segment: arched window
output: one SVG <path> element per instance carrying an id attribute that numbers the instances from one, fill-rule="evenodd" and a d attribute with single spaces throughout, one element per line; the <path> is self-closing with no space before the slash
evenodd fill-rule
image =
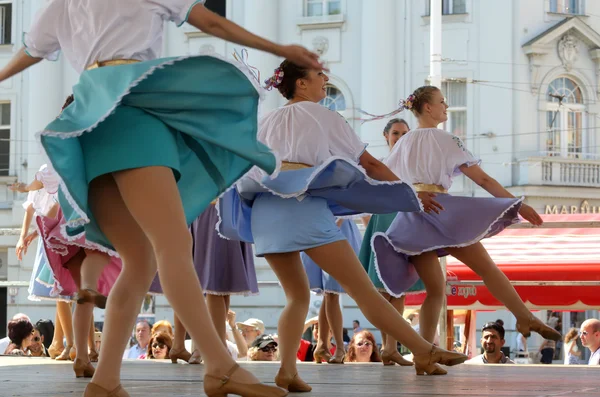
<path id="1" fill-rule="evenodd" d="M 548 134 L 546 142 L 546 151 L 549 156 L 555 156 L 579 158 L 583 155 L 583 135 L 585 119 L 584 115 L 586 110 L 581 89 L 577 83 L 568 77 L 559 77 L 551 82 L 548 87 L 546 94 L 546 123 Z"/>
<path id="2" fill-rule="evenodd" d="M 344 96 L 340 90 L 336 87 L 332 85 L 326 85 L 326 91 L 327 97 L 320 101 L 320 104 L 330 109 L 338 112 L 342 112 L 346 110 L 346 102 Z"/>

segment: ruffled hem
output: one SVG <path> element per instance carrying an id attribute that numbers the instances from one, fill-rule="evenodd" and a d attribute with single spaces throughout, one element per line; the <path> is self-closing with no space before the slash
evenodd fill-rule
<path id="1" fill-rule="evenodd" d="M 419 210 L 423 212 L 424 208 L 423 205 L 414 187 L 411 185 L 401 181 L 381 181 L 373 179 L 368 176 L 365 169 L 354 161 L 345 157 L 339 156 L 332 156 L 320 165 L 316 167 L 310 176 L 308 177 L 304 187 L 295 192 L 286 194 L 273 189 L 265 184 L 263 181 L 256 181 L 262 188 L 271 193 L 282 198 L 298 198 L 303 196 L 310 189 L 310 185 L 333 163 L 337 161 L 341 161 L 346 163 L 361 173 L 364 179 L 368 184 L 373 186 L 394 185 L 405 185 L 410 187 L 416 198 L 419 204 Z M 357 216 L 370 215 L 367 213 L 362 213 L 358 214 L 354 214 L 351 216 Z M 273 176 L 271 180 L 275 179 Z"/>
<path id="2" fill-rule="evenodd" d="M 121 104 L 124 98 L 132 92 L 132 89 L 151 76 L 158 70 L 170 66 L 187 59 L 198 57 L 212 57 L 228 63 L 232 65 L 242 72 L 252 85 L 259 96 L 259 101 L 264 99 L 265 91 L 256 79 L 248 66 L 240 62 L 228 59 L 218 54 L 211 52 L 204 52 L 197 55 L 191 55 L 183 56 L 160 63 L 151 67 L 139 77 L 131 82 L 129 85 L 117 98 L 110 109 L 102 116 L 97 119 L 94 124 L 84 129 L 70 132 L 59 132 L 48 130 L 44 130 L 36 133 L 35 135 L 42 148 L 42 155 L 46 162 L 56 169 L 47 152 L 45 147 L 40 143 L 43 136 L 55 137 L 63 139 L 76 138 L 88 132 L 92 131 L 101 123 L 114 113 Z M 58 174 L 60 190 L 64 195 L 70 206 L 77 214 L 80 218 L 73 220 L 67 220 L 65 224 L 61 225 L 61 234 L 68 241 L 73 242 L 85 235 L 85 230 L 72 236 L 67 232 L 68 228 L 75 229 L 90 223 L 90 220 L 86 213 L 76 202 L 62 178 Z M 89 240 L 86 238 L 85 243 L 89 248 L 103 252 L 115 257 L 119 257 L 118 253 L 114 250 Z M 271 177 L 274 178 L 278 175 L 282 163 L 275 153 L 270 153 L 275 157 L 276 165 Z M 224 191 L 216 198 L 219 198 L 235 186 L 235 182 Z M 254 170 L 254 168 L 261 169 L 255 165 L 242 176 L 238 180 L 243 178 Z"/>
<path id="3" fill-rule="evenodd" d="M 446 248 L 463 248 L 474 244 L 480 241 L 491 232 L 492 228 L 510 211 L 515 207 L 520 205 L 524 202 L 524 197 L 520 198 L 507 208 L 492 222 L 490 224 L 485 231 L 474 238 L 466 242 L 457 244 L 445 244 L 429 247 L 416 252 L 405 250 L 399 247 L 396 247 L 386 233 L 378 232 L 373 234 L 371 241 L 371 249 L 375 252 L 373 241 L 379 236 L 385 239 L 392 248 L 398 253 L 410 256 L 416 256 L 424 253 Z"/>

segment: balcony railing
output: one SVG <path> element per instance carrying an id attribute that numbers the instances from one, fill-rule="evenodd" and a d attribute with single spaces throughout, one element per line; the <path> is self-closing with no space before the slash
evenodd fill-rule
<path id="1" fill-rule="evenodd" d="M 600 187 L 600 160 L 592 160 L 572 159 L 552 157 L 531 157 L 518 161 L 519 167 L 519 185 L 543 185 L 566 186 L 591 187 Z"/>

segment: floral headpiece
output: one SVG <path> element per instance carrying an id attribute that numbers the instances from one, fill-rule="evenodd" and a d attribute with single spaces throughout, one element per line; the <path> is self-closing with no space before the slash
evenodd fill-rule
<path id="1" fill-rule="evenodd" d="M 283 68 L 279 67 L 274 70 L 274 74 L 268 79 L 264 81 L 265 85 L 264 89 L 270 90 L 273 88 L 277 88 L 281 83 L 283 79 L 284 75 Z"/>
<path id="2" fill-rule="evenodd" d="M 400 103 L 401 107 L 408 110 L 411 110 L 416 99 L 415 95 L 413 94 L 409 95 L 406 100 L 401 100 Z"/>

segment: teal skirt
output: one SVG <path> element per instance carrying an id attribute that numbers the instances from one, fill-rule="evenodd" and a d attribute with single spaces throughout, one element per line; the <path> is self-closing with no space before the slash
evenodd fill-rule
<path id="1" fill-rule="evenodd" d="M 276 168 L 277 160 L 267 147 L 257 141 L 257 114 L 260 88 L 248 78 L 248 74 L 232 63 L 210 56 L 195 56 L 182 58 L 167 58 L 125 65 L 104 67 L 84 72 L 73 89 L 74 101 L 43 131 L 38 134 L 44 151 L 62 181 L 58 196 L 67 224 L 63 234 L 74 237 L 84 233 L 87 240 L 110 252 L 114 250 L 112 244 L 99 229 L 88 206 L 88 186 L 93 179 L 101 175 L 123 170 L 152 166 L 163 166 L 172 168 L 189 225 L 213 201 L 255 165 L 271 174 Z"/>
<path id="2" fill-rule="evenodd" d="M 375 263 L 375 256 L 372 248 L 371 241 L 374 234 L 378 232 L 385 233 L 396 217 L 396 213 L 390 214 L 376 214 L 372 216 L 366 229 L 363 239 L 359 255 L 359 258 L 365 270 L 368 274 L 370 279 L 378 290 L 389 293 L 386 289 L 379 276 L 377 270 Z M 407 294 L 413 293 L 417 293 L 425 291 L 425 287 L 422 281 L 419 279 L 415 284 L 406 291 Z"/>

